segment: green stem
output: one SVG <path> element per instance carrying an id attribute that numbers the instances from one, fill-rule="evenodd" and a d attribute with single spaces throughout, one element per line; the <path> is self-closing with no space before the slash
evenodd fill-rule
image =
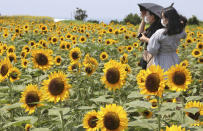
<path id="1" fill-rule="evenodd" d="M 159 113 L 158 115 L 158 131 L 162 130 L 161 129 L 161 117 Z M 157 97 L 158 108 L 158 112 L 160 112 L 160 99 L 161 98 Z"/>
<path id="2" fill-rule="evenodd" d="M 12 84 L 10 81 L 10 79 L 8 83 L 9 87 L 9 104 L 12 104 L 13 103 L 12 98 L 12 93 L 13 95 L 12 91 L 13 93 L 12 87 L 13 89 Z M 11 118 L 11 122 L 13 119 L 13 109 L 10 110 L 11 116 L 10 115 Z"/>
<path id="3" fill-rule="evenodd" d="M 60 114 L 61 120 L 62 131 L 65 131 L 64 126 L 64 121 L 63 114 L 62 110 L 60 110 Z M 60 106 L 62 109 L 62 101 L 60 101 Z"/>
<path id="4" fill-rule="evenodd" d="M 181 111 L 182 113 L 181 112 L 182 116 L 182 121 L 183 123 L 182 124 L 186 123 L 185 122 L 185 112 L 183 111 Z M 185 104 L 184 100 L 183 91 L 181 97 L 182 108 L 184 109 L 184 102 Z"/>

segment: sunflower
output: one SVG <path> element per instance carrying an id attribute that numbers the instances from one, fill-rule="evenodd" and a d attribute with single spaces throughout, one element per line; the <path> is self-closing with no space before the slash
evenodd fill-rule
<path id="1" fill-rule="evenodd" d="M 69 33 L 67 33 L 65 37 L 67 38 L 65 39 L 71 39 L 71 36 L 73 36 Z"/>
<path id="2" fill-rule="evenodd" d="M 71 62 L 69 66 L 68 67 L 68 71 L 70 71 L 72 73 L 80 72 L 81 64 L 79 62 L 75 61 L 76 62 Z"/>
<path id="3" fill-rule="evenodd" d="M 158 107 L 157 99 L 153 99 L 149 101 L 151 104 L 151 108 L 153 108 L 153 109 Z"/>
<path id="4" fill-rule="evenodd" d="M 8 60 L 9 59 L 12 64 L 12 62 L 16 63 L 16 54 L 14 53 L 10 53 L 8 54 L 7 55 Z"/>
<path id="5" fill-rule="evenodd" d="M 68 51 L 71 47 L 71 43 L 70 42 L 66 42 L 66 45 L 65 46 Z"/>
<path id="6" fill-rule="evenodd" d="M 56 65 L 60 65 L 62 60 L 61 56 L 56 56 L 55 59 L 55 63 Z"/>
<path id="7" fill-rule="evenodd" d="M 122 131 L 126 129 L 128 125 L 128 121 L 127 114 L 123 108 L 122 106 L 118 106 L 115 104 L 109 104 L 111 105 L 106 105 L 106 107 L 105 108 L 101 107 L 101 109 L 99 113 L 98 114 L 98 121 L 97 123 L 99 128 L 100 126 L 101 130 L 102 131 Z"/>
<path id="8" fill-rule="evenodd" d="M 123 56 L 120 57 L 120 61 L 122 64 L 126 64 L 128 61 L 128 54 L 124 53 Z"/>
<path id="9" fill-rule="evenodd" d="M 185 109 L 193 108 L 197 108 L 200 110 L 194 114 L 190 112 L 186 112 L 186 115 L 192 119 L 194 120 L 198 120 L 201 115 L 202 117 L 203 113 L 203 104 L 199 101 L 189 101 L 191 102 L 187 102 L 185 106 Z"/>
<path id="10" fill-rule="evenodd" d="M 60 44 L 60 49 L 65 50 L 66 48 L 67 41 L 66 43 L 66 41 L 62 41 Z"/>
<path id="11" fill-rule="evenodd" d="M 106 39 L 105 41 L 105 45 L 111 45 L 112 44 L 112 40 L 110 39 Z"/>
<path id="12" fill-rule="evenodd" d="M 2 56 L 4 52 L 3 46 L 2 48 L 0 45 L 0 56 Z"/>
<path id="13" fill-rule="evenodd" d="M 10 75 L 10 81 L 13 82 L 20 79 L 19 76 L 20 78 L 21 73 L 18 68 L 14 67 L 10 70 L 10 72 L 9 77 Z"/>
<path id="14" fill-rule="evenodd" d="M 33 125 L 27 124 L 25 126 L 25 131 L 30 131 L 30 130 L 32 126 Z"/>
<path id="15" fill-rule="evenodd" d="M 53 63 L 53 57 L 51 56 L 51 52 L 50 50 L 42 49 L 37 49 L 39 50 L 35 49 L 37 50 L 32 50 L 32 60 L 34 64 L 34 67 L 37 68 L 44 70 L 46 70 L 50 68 Z"/>
<path id="16" fill-rule="evenodd" d="M 58 42 L 58 38 L 55 36 L 54 35 L 51 39 L 52 44 L 56 44 Z"/>
<path id="17" fill-rule="evenodd" d="M 108 33 L 113 33 L 114 29 L 113 31 L 113 28 L 109 27 L 108 29 Z"/>
<path id="18" fill-rule="evenodd" d="M 187 43 L 192 43 L 193 41 L 194 40 L 190 37 L 189 36 L 186 40 Z"/>
<path id="19" fill-rule="evenodd" d="M 129 34 L 125 34 L 124 38 L 126 39 L 124 40 L 128 40 L 130 37 L 130 35 Z"/>
<path id="20" fill-rule="evenodd" d="M 8 37 L 9 33 L 8 32 L 4 32 L 3 37 L 6 38 Z"/>
<path id="21" fill-rule="evenodd" d="M 130 52 L 133 50 L 133 46 L 129 45 L 127 46 L 126 47 L 127 51 Z"/>
<path id="22" fill-rule="evenodd" d="M 185 60 L 181 62 L 180 65 L 183 66 L 187 67 L 189 64 L 188 60 Z"/>
<path id="23" fill-rule="evenodd" d="M 25 45 L 22 50 L 27 52 L 28 54 L 30 51 L 30 49 L 28 45 Z"/>
<path id="24" fill-rule="evenodd" d="M 144 110 L 142 113 L 142 115 L 143 117 L 148 119 L 152 117 L 152 112 L 148 110 Z"/>
<path id="25" fill-rule="evenodd" d="M 196 44 L 196 48 L 201 50 L 202 48 L 203 50 L 203 42 L 200 42 Z"/>
<path id="26" fill-rule="evenodd" d="M 170 127 L 167 126 L 166 129 L 166 131 L 185 131 L 185 128 L 180 127 L 182 126 L 173 125 Z"/>
<path id="27" fill-rule="evenodd" d="M 136 80 L 141 82 L 137 84 L 139 85 L 139 88 L 141 88 L 141 94 L 154 95 L 161 97 L 162 97 L 162 94 L 164 90 L 165 84 L 165 79 L 164 74 L 165 76 L 163 69 L 158 65 L 159 66 L 153 65 L 149 67 L 146 71 L 147 72 L 144 72 L 142 71 L 143 76 L 138 77 L 137 75 L 138 80 Z M 140 73 L 139 74 L 140 76 Z"/>
<path id="28" fill-rule="evenodd" d="M 70 51 L 69 56 L 72 62 L 73 61 L 78 61 L 81 57 L 81 53 L 80 48 L 76 47 L 74 49 L 73 47 Z"/>
<path id="29" fill-rule="evenodd" d="M 185 91 L 188 87 L 188 86 L 191 82 L 191 75 L 188 69 L 185 69 L 187 68 L 180 65 L 175 64 L 177 65 L 171 67 L 167 72 L 168 81 L 167 84 L 170 88 L 171 90 L 182 91 L 182 90 Z"/>
<path id="30" fill-rule="evenodd" d="M 44 80 L 42 84 L 43 86 L 42 88 L 45 94 L 45 98 L 49 101 L 53 101 L 55 103 L 59 101 L 60 99 L 60 101 L 64 101 L 69 95 L 69 93 L 68 89 L 71 88 L 71 84 L 70 86 L 67 82 L 69 80 L 65 77 L 67 77 L 63 72 L 59 71 L 57 72 L 51 73 L 48 80 Z"/>
<path id="31" fill-rule="evenodd" d="M 5 59 L 1 60 L 0 67 L 0 81 L 2 81 L 6 79 L 9 75 L 10 71 L 12 67 L 12 64 L 11 64 L 9 59 L 7 58 L 3 58 Z"/>
<path id="32" fill-rule="evenodd" d="M 99 129 L 97 125 L 98 117 L 98 113 L 94 110 L 92 111 L 91 111 L 86 114 L 85 115 L 83 119 L 83 127 L 86 128 L 86 131 L 97 131 Z"/>
<path id="33" fill-rule="evenodd" d="M 195 49 L 197 48 L 193 49 L 192 54 L 193 56 L 197 58 L 198 57 L 202 55 L 202 53 L 200 49 Z"/>
<path id="34" fill-rule="evenodd" d="M 36 42 L 35 44 L 35 41 L 32 40 L 31 42 L 30 40 L 28 44 L 32 46 L 31 47 L 35 46 Z"/>
<path id="35" fill-rule="evenodd" d="M 79 40 L 80 42 L 81 43 L 87 42 L 86 41 L 86 37 L 84 36 L 80 36 Z"/>
<path id="36" fill-rule="evenodd" d="M 123 64 L 126 72 L 129 73 L 131 73 L 131 67 L 127 64 Z"/>
<path id="37" fill-rule="evenodd" d="M 120 89 L 123 85 L 125 82 L 126 74 L 127 74 L 125 70 L 125 68 L 122 64 L 115 61 L 115 60 L 111 60 L 107 63 L 105 63 L 103 71 L 104 71 L 104 75 L 101 80 L 105 84 L 105 88 L 108 88 L 110 90 Z"/>
<path id="38" fill-rule="evenodd" d="M 35 85 L 29 84 L 24 91 L 21 96 L 20 102 L 23 103 L 22 107 L 26 109 L 25 110 L 27 113 L 28 111 L 30 115 L 31 114 L 35 111 L 36 107 L 38 107 L 44 105 L 40 103 L 42 102 L 44 98 L 43 99 L 43 95 L 41 91 L 41 90 L 38 89 L 37 85 Z"/>
<path id="39" fill-rule="evenodd" d="M 21 65 L 23 68 L 27 68 L 28 62 L 28 60 L 26 59 L 21 59 Z"/>
<path id="40" fill-rule="evenodd" d="M 117 35 L 121 32 L 117 29 L 115 29 L 114 32 L 115 35 Z"/>
<path id="41" fill-rule="evenodd" d="M 109 59 L 108 58 L 108 54 L 106 52 L 102 52 L 100 55 L 100 59 L 103 60 Z"/>
<path id="42" fill-rule="evenodd" d="M 203 57 L 199 57 L 198 59 L 198 63 L 201 63 L 202 65 L 203 61 Z"/>
<path id="43" fill-rule="evenodd" d="M 92 65 L 88 64 L 86 65 L 85 65 L 84 69 L 87 75 L 89 76 L 93 74 L 95 70 Z"/>
<path id="44" fill-rule="evenodd" d="M 98 66 L 98 63 L 96 59 L 92 57 L 88 54 L 86 54 L 84 59 L 83 64 L 84 66 L 88 64 L 92 65 L 92 67 L 93 65 L 95 70 Z"/>
<path id="45" fill-rule="evenodd" d="M 146 71 L 144 70 L 139 70 L 141 71 L 137 74 L 136 78 L 138 86 L 139 84 L 140 86 L 145 84 L 145 77 Z"/>
<path id="46" fill-rule="evenodd" d="M 9 46 L 7 50 L 7 53 L 11 53 L 15 52 L 15 46 Z"/>
<path id="47" fill-rule="evenodd" d="M 26 51 L 22 51 L 20 55 L 22 59 L 23 58 L 26 58 L 27 54 L 27 52 Z"/>

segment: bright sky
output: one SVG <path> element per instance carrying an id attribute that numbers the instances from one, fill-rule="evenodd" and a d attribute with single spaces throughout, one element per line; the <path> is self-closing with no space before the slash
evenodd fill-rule
<path id="1" fill-rule="evenodd" d="M 76 8 L 77 7 L 81 8 L 87 11 L 88 17 L 88 19 L 93 19 L 102 20 L 106 21 L 114 19 L 122 20 L 127 14 L 132 13 L 138 13 L 139 15 L 139 9 L 137 5 L 139 3 L 147 2 L 151 2 L 159 4 L 165 7 L 169 6 L 172 2 L 175 2 L 174 6 L 178 11 L 180 13 L 188 18 L 192 16 L 193 15 L 197 15 L 198 19 L 203 20 L 203 0 L 0 0 L 0 6 L 1 4 L 0 13 L 3 15 L 23 15 L 46 16 L 50 16 L 55 18 L 68 19 L 72 18 L 73 20 L 73 13 Z"/>

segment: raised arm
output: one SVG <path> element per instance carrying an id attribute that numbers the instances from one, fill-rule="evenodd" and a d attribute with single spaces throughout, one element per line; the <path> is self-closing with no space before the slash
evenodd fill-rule
<path id="1" fill-rule="evenodd" d="M 145 24 L 144 18 L 146 14 L 146 11 L 141 11 L 141 18 L 142 20 L 139 26 L 138 33 L 139 35 L 139 33 L 143 33 L 144 32 Z"/>

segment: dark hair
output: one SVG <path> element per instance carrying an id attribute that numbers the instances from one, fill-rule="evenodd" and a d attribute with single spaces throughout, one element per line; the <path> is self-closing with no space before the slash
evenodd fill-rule
<path id="1" fill-rule="evenodd" d="M 161 25 L 161 20 L 158 16 L 153 13 L 149 11 L 150 15 L 153 15 L 155 19 L 155 21 L 147 28 L 145 33 L 146 37 L 150 38 L 157 30 L 163 28 L 162 23 Z M 149 43 L 146 43 L 145 48 L 146 49 L 148 44 Z M 142 46 L 144 43 L 141 43 Z"/>
<path id="2" fill-rule="evenodd" d="M 163 27 L 161 23 L 161 19 L 156 15 L 150 11 L 149 10 L 150 15 L 153 15 L 155 19 L 155 20 L 146 30 L 146 35 L 149 39 L 158 29 L 163 28 Z"/>
<path id="3" fill-rule="evenodd" d="M 181 33 L 185 27 L 187 22 L 187 19 L 183 16 L 178 14 L 178 13 L 175 8 L 174 9 L 171 5 L 170 7 L 164 8 L 162 11 L 162 12 L 165 18 L 166 17 L 168 19 L 168 23 L 166 28 L 166 32 L 165 30 L 164 35 L 173 35 Z"/>

